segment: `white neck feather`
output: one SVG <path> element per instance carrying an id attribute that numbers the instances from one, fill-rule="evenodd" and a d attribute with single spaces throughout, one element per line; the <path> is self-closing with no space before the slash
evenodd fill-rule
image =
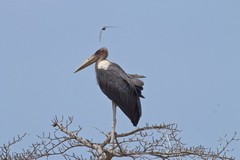
<path id="1" fill-rule="evenodd" d="M 99 62 L 97 66 L 97 69 L 100 69 L 107 70 L 111 63 L 107 60 L 103 60 Z"/>

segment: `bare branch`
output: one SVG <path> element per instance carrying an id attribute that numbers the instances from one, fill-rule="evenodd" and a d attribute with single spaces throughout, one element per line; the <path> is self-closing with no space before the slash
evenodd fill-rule
<path id="1" fill-rule="evenodd" d="M 32 160 L 44 157 L 60 156 L 67 160 L 85 160 L 82 154 L 78 154 L 80 149 L 84 153 L 89 153 L 88 159 L 110 160 L 114 157 L 128 157 L 135 160 L 136 159 L 173 159 L 180 160 L 181 158 L 200 159 L 209 159 L 234 160 L 234 158 L 226 155 L 232 150 L 229 150 L 229 145 L 238 140 L 236 131 L 230 139 L 226 140 L 227 136 L 219 140 L 220 146 L 214 151 L 203 146 L 191 147 L 186 146 L 178 135 L 181 131 L 178 129 L 176 124 L 162 124 L 149 126 L 149 125 L 124 133 L 115 133 L 116 141 L 115 145 L 111 150 L 110 143 L 110 134 L 98 129 L 97 130 L 106 137 L 101 143 L 96 143 L 86 138 L 78 136 L 82 129 L 79 125 L 76 130 L 70 130 L 73 123 L 73 117 L 68 117 L 64 122 L 64 117 L 55 117 L 51 124 L 56 130 L 52 133 L 37 135 L 40 141 L 32 144 L 27 150 L 23 150 L 23 153 L 15 153 L 10 150 L 11 146 L 21 142 L 26 135 L 19 136 L 1 147 L 0 148 L 0 159 L 5 160 L 13 159 L 16 160 L 24 159 L 28 160 Z"/>

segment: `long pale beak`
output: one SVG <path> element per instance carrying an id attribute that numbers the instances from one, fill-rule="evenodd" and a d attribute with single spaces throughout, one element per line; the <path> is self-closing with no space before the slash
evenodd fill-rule
<path id="1" fill-rule="evenodd" d="M 76 69 L 74 73 L 75 73 L 83 69 L 97 61 L 97 57 L 94 55 L 92 55 L 92 56 L 88 58 L 85 62 Z"/>

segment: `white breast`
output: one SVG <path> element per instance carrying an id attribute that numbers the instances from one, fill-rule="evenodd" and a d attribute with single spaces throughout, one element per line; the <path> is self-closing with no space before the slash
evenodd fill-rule
<path id="1" fill-rule="evenodd" d="M 100 69 L 107 70 L 111 63 L 107 60 L 103 60 L 99 62 L 97 66 L 97 69 Z"/>

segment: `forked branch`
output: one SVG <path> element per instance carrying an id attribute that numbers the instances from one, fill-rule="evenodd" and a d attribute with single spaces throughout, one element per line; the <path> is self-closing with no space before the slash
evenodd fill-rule
<path id="1" fill-rule="evenodd" d="M 21 142 L 26 135 L 19 136 L 1 147 L 0 148 L 0 159 L 5 160 L 11 159 L 18 160 L 23 159 L 32 160 L 44 157 L 59 156 L 66 160 L 74 159 L 81 160 L 86 159 L 82 156 L 88 156 L 88 159 L 110 160 L 114 157 L 128 157 L 132 159 L 179 159 L 183 158 L 200 159 L 210 159 L 233 160 L 235 158 L 227 155 L 230 151 L 229 146 L 230 144 L 239 140 L 236 132 L 229 140 L 225 140 L 227 137 L 220 139 L 220 146 L 215 150 L 209 149 L 203 146 L 190 147 L 182 142 L 178 135 L 181 131 L 178 129 L 176 124 L 162 124 L 149 126 L 149 125 L 124 133 L 115 133 L 116 143 L 112 149 L 110 142 L 111 136 L 103 131 L 98 130 L 105 138 L 100 142 L 95 142 L 79 135 L 82 129 L 80 126 L 75 130 L 71 130 L 69 129 L 73 122 L 73 117 L 69 117 L 64 121 L 63 117 L 59 118 L 55 117 L 52 124 L 55 129 L 53 133 L 46 134 L 44 133 L 40 136 L 38 136 L 40 142 L 33 143 L 28 149 L 20 153 L 11 152 L 10 148 L 14 145 Z"/>

